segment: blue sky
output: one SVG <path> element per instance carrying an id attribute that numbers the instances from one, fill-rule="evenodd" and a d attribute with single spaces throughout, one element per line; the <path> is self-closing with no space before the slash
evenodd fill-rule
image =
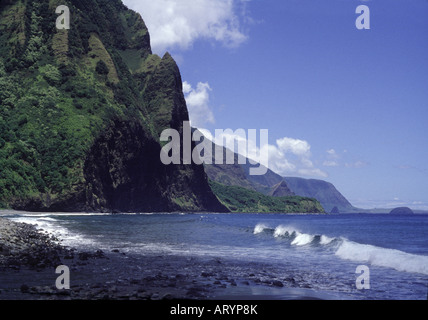
<path id="1" fill-rule="evenodd" d="M 270 167 L 282 175 L 323 179 L 333 183 L 355 206 L 367 208 L 407 206 L 428 210 L 428 0 L 375 0 L 369 1 L 347 0 L 156 0 L 124 0 L 125 4 L 141 13 L 149 28 L 154 52 L 162 56 L 168 50 L 178 62 L 185 84 L 184 88 L 193 124 L 211 131 L 217 129 L 269 129 Z M 370 8 L 370 30 L 358 30 L 354 24 L 358 16 L 355 11 L 360 4 Z"/>

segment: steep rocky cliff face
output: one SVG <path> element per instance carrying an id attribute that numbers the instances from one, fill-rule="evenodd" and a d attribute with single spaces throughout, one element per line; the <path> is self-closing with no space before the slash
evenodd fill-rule
<path id="1" fill-rule="evenodd" d="M 330 212 L 336 207 L 338 213 L 361 212 L 361 209 L 354 208 L 349 202 L 331 183 L 321 180 L 308 179 L 292 177 L 283 177 L 267 168 L 265 175 L 250 175 L 250 169 L 252 166 L 248 160 L 243 164 L 239 164 L 238 159 L 238 155 L 234 153 L 234 164 L 215 165 L 215 152 L 222 148 L 216 145 L 211 154 L 208 155 L 212 158 L 212 164 L 205 165 L 206 173 L 210 179 L 222 185 L 241 187 L 252 191 L 256 191 L 268 196 L 277 197 L 284 197 L 295 196 L 315 199 L 320 202 L 325 211 Z M 219 195 L 220 186 L 216 185 L 215 192 Z M 220 198 L 226 193 L 222 192 Z M 233 190 L 226 187 L 227 191 Z"/>
<path id="2" fill-rule="evenodd" d="M 337 212 L 344 213 L 352 212 L 356 209 L 352 205 L 336 188 L 333 184 L 322 180 L 310 179 L 305 179 L 293 177 L 286 177 L 285 180 L 290 188 L 294 192 L 299 195 L 307 197 L 311 197 L 315 198 L 321 202 L 326 211 L 331 212 L 335 207 L 337 210 Z"/>
<path id="3" fill-rule="evenodd" d="M 119 212 L 202 211 L 227 211 L 211 190 L 203 166 L 191 165 L 163 165 L 160 160 L 161 143 L 158 138 L 164 129 L 172 128 L 182 132 L 182 125 L 189 117 L 183 93 L 180 72 L 174 60 L 168 53 L 162 58 L 151 53 L 149 33 L 140 15 L 128 9 L 118 0 L 71 0 L 67 1 L 47 0 L 38 1 L 10 0 L 0 2 L 0 206 L 33 211 L 115 211 Z M 68 5 L 71 13 L 70 30 L 57 30 L 55 24 L 57 17 L 55 10 L 58 5 Z"/>

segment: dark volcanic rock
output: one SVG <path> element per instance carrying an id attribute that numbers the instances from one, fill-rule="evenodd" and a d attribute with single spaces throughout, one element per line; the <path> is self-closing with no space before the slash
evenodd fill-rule
<path id="1" fill-rule="evenodd" d="M 61 257 L 68 254 L 68 250 L 59 245 L 57 239 L 49 235 L 38 232 L 35 226 L 21 223 L 17 223 L 4 219 L 0 219 L 0 246 L 2 249 L 0 253 L 0 268 L 13 269 L 17 270 L 23 267 L 27 267 L 31 269 L 43 269 L 49 267 L 56 267 L 61 264 Z"/>
<path id="2" fill-rule="evenodd" d="M 278 287 L 284 287 L 283 283 L 282 282 L 278 280 L 274 280 L 273 282 L 272 280 L 272 285 Z"/>

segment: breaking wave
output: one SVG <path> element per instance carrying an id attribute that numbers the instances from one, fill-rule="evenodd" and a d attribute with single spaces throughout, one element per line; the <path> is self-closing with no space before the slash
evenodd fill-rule
<path id="1" fill-rule="evenodd" d="M 11 221 L 33 225 L 40 231 L 46 232 L 60 239 L 62 245 L 70 247 L 81 247 L 83 243 L 85 247 L 100 247 L 100 244 L 94 240 L 87 237 L 85 235 L 70 231 L 67 227 L 62 224 L 60 224 L 58 220 L 53 217 L 55 216 L 48 214 L 33 214 L 29 215 L 16 216 L 9 218 Z"/>
<path id="2" fill-rule="evenodd" d="M 304 233 L 291 226 L 286 226 L 282 225 L 272 228 L 264 224 L 259 224 L 254 227 L 254 235 L 265 233 L 271 234 L 274 238 L 286 240 L 291 246 L 300 247 L 307 246 L 320 247 L 332 250 L 335 256 L 341 259 L 381 267 L 391 268 L 401 272 L 418 273 L 428 275 L 428 256 L 413 254 L 394 249 L 385 248 L 367 244 L 363 244 L 351 241 L 343 237 L 330 237 L 326 235 L 321 235 Z"/>
<path id="3" fill-rule="evenodd" d="M 253 233 L 255 234 L 259 234 L 264 232 L 268 230 L 273 230 L 266 225 L 264 224 L 257 224 L 255 228 L 254 229 Z"/>
<path id="4" fill-rule="evenodd" d="M 379 247 L 367 244 L 362 244 L 344 239 L 335 254 L 342 259 L 359 262 L 382 267 L 392 268 L 398 271 L 423 274 L 428 275 L 428 256 L 407 253 L 399 250 Z"/>
<path id="5" fill-rule="evenodd" d="M 331 238 L 327 236 L 323 235 L 314 235 L 300 232 L 299 230 L 291 226 L 286 226 L 282 225 L 272 228 L 264 224 L 259 224 L 255 226 L 253 233 L 256 235 L 258 234 L 265 233 L 272 234 L 276 238 L 282 238 L 290 240 L 291 245 L 299 246 L 303 246 L 311 244 L 317 245 L 318 244 L 323 245 L 327 245 L 333 242 L 337 238 Z"/>

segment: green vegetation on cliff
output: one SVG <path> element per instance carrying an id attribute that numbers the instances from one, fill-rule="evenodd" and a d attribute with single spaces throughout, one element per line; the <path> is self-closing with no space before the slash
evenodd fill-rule
<path id="1" fill-rule="evenodd" d="M 297 196 L 275 197 L 263 195 L 261 193 L 237 186 L 227 186 L 211 180 L 210 181 L 211 188 L 220 200 L 231 212 L 242 213 L 320 213 L 324 213 L 324 210 L 318 201 L 314 199 Z"/>
<path id="2" fill-rule="evenodd" d="M 163 166 L 160 162 L 159 132 L 167 128 L 180 129 L 180 123 L 188 119 L 179 69 L 169 54 L 161 58 L 151 53 L 149 33 L 140 15 L 126 8 L 120 0 L 39 0 L 9 0 L 0 2 L 0 207 L 29 210 L 58 211 L 225 211 L 211 190 L 202 166 Z M 71 13 L 71 30 L 57 30 L 55 9 L 59 5 L 68 5 Z"/>
<path id="3" fill-rule="evenodd" d="M 168 52 L 162 57 L 152 54 L 149 33 L 141 16 L 124 6 L 120 0 L 0 0 L 0 207 L 34 211 L 148 211 L 153 212 L 168 211 L 301 212 L 323 212 L 319 204 L 312 199 L 297 197 L 269 197 L 256 192 L 267 188 L 259 181 L 249 183 L 242 167 L 234 167 L 228 172 L 216 167 L 205 169 L 226 185 L 241 183 L 253 191 L 213 183 L 211 188 L 203 165 L 163 165 L 160 161 L 160 134 L 164 129 L 172 128 L 182 132 L 182 125 L 189 117 L 182 89 L 182 81 L 179 68 Z M 71 21 L 69 30 L 56 30 L 56 9 L 60 4 L 70 7 Z"/>

